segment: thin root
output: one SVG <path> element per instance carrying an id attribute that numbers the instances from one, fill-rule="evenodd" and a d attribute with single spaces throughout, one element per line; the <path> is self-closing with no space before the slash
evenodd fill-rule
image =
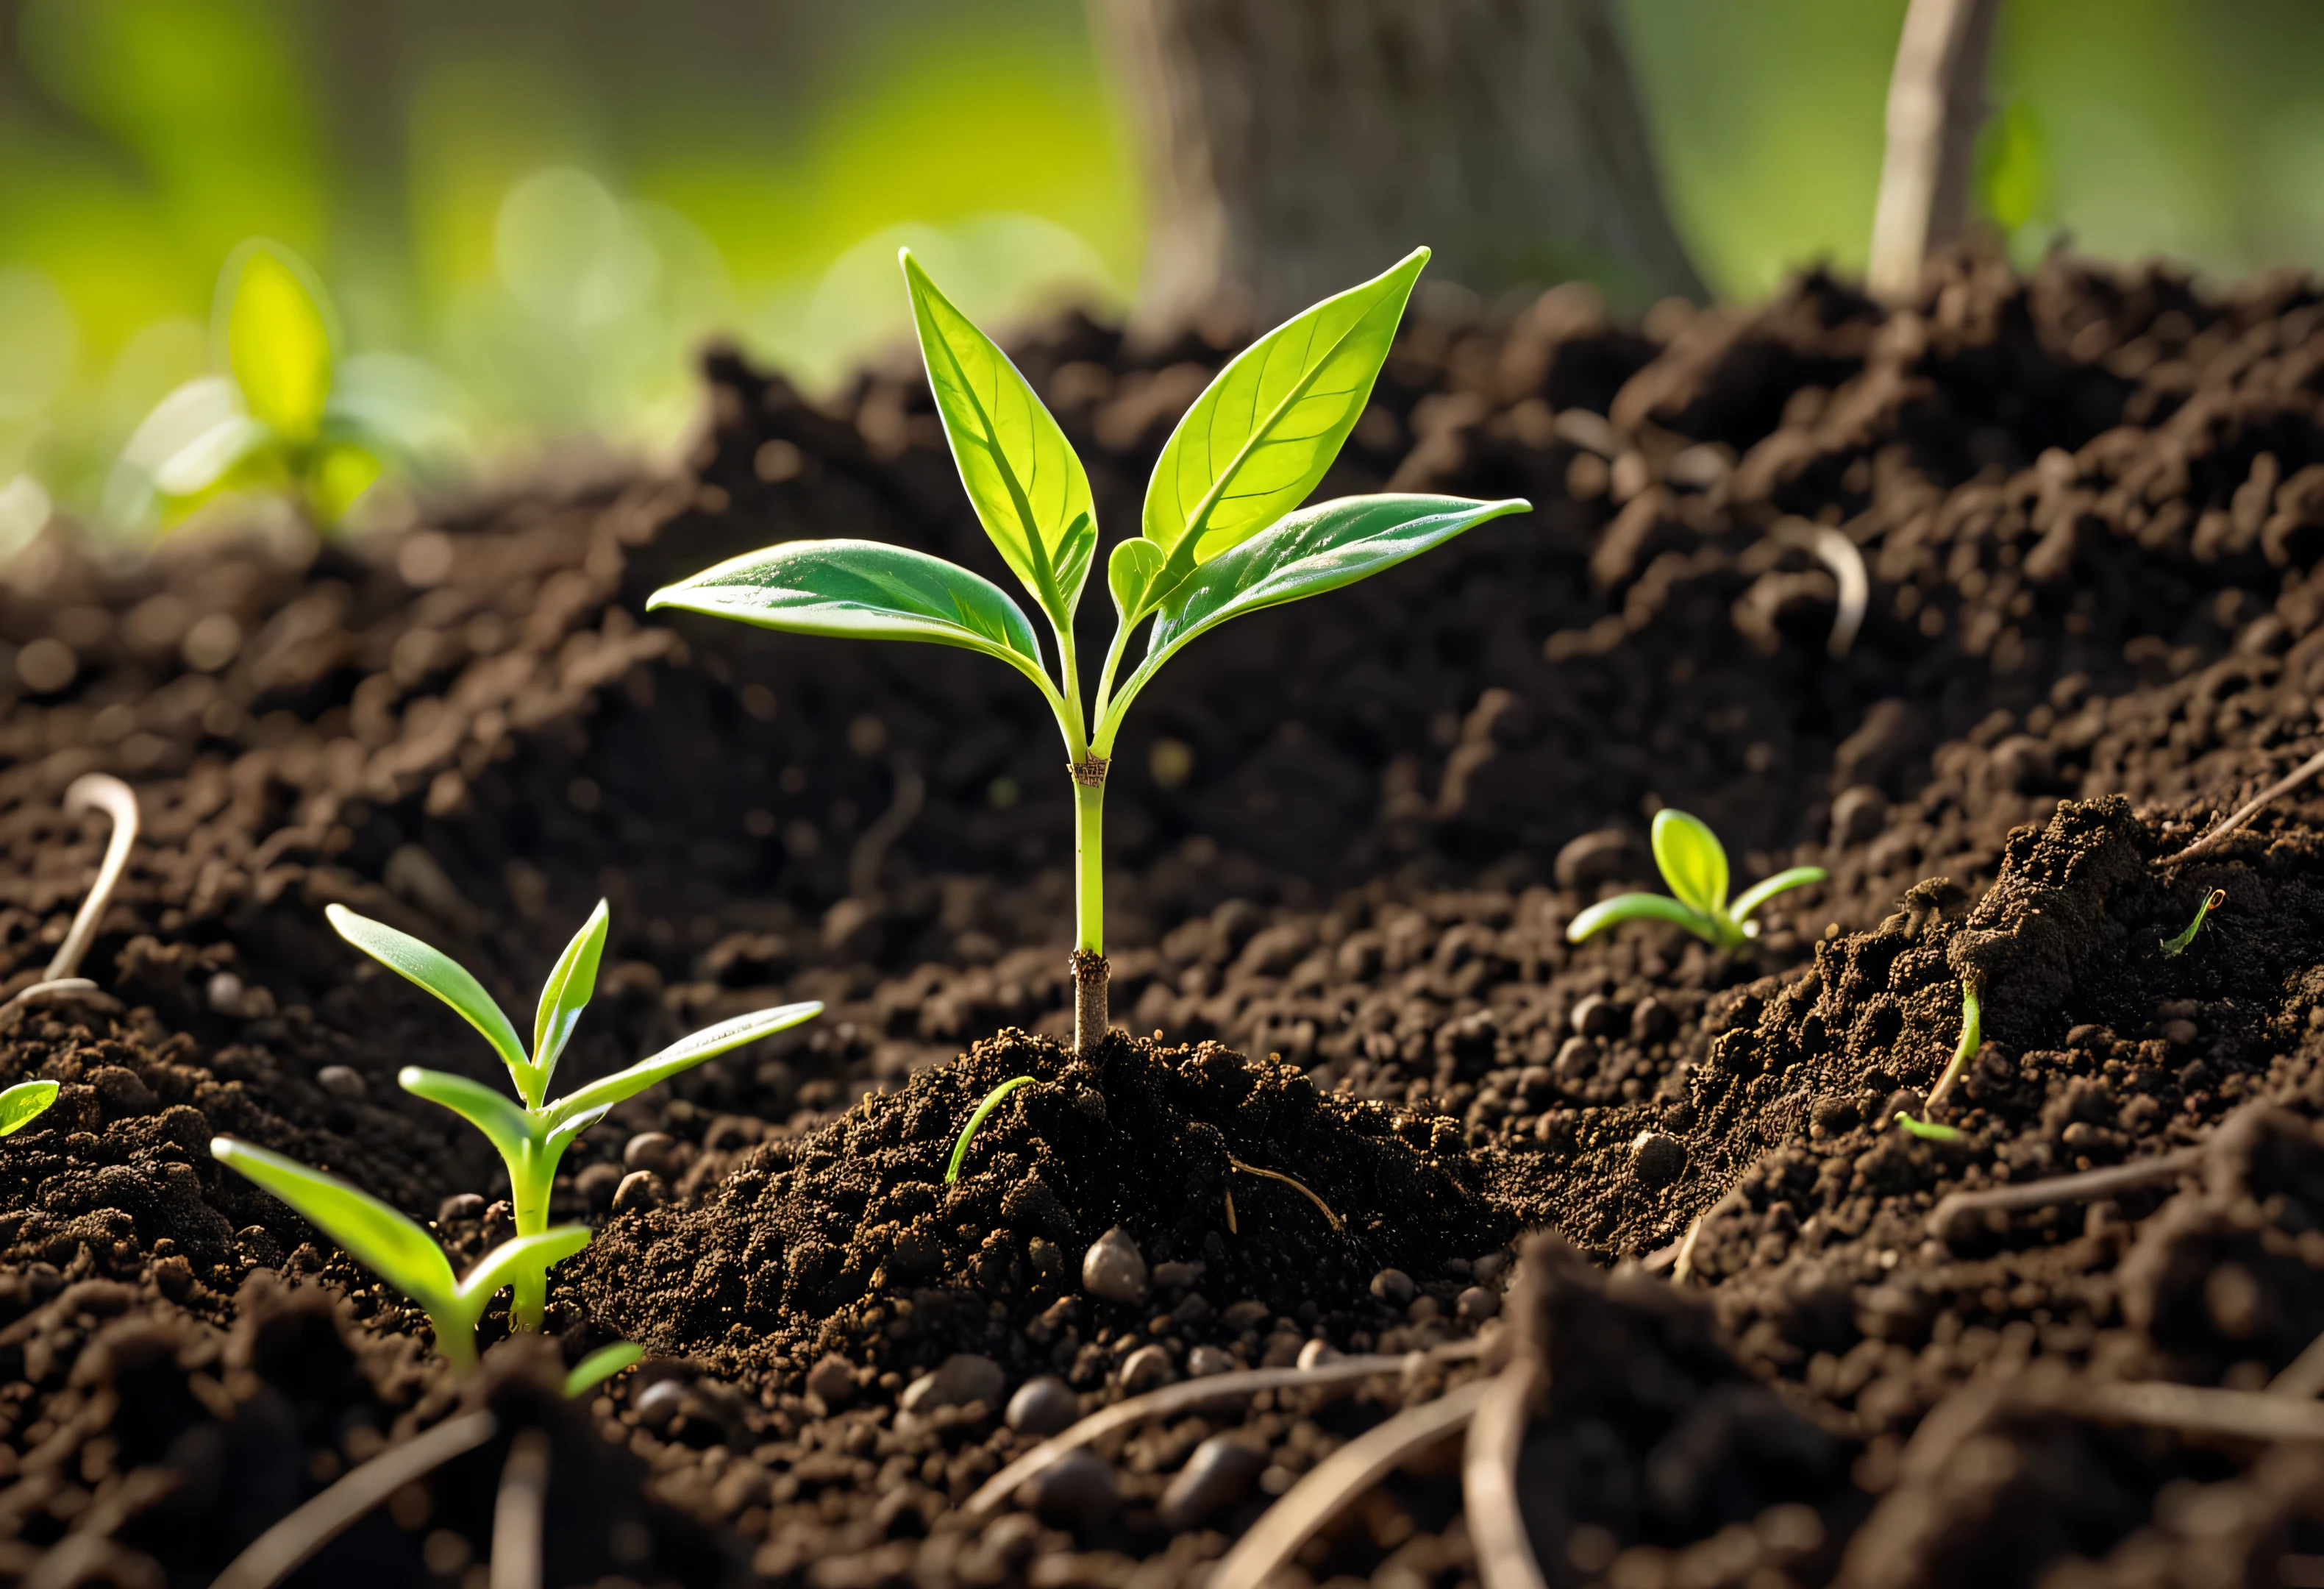
<path id="1" fill-rule="evenodd" d="M 1465 1426 L 1500 1385 L 1498 1378 L 1481 1378 L 1451 1390 L 1435 1400 L 1410 1407 L 1338 1449 L 1302 1477 L 1248 1530 L 1210 1575 L 1210 1589 L 1257 1589 L 1289 1561 L 1342 1509 L 1410 1457 Z"/>
<path id="2" fill-rule="evenodd" d="M 490 1589 L 540 1589 L 543 1580 L 543 1528 L 550 1450 L 549 1437 L 540 1429 L 529 1428 L 516 1435 L 504 1463 L 494 1510 L 488 1584 Z"/>
<path id="3" fill-rule="evenodd" d="M 360 1465 L 274 1524 L 235 1557 L 213 1582 L 212 1589 L 272 1589 L 345 1529 L 405 1485 L 491 1439 L 497 1423 L 491 1412 L 480 1411 L 458 1417 Z"/>
<path id="4" fill-rule="evenodd" d="M 1181 1382 L 1125 1400 L 1092 1414 L 1010 1463 L 978 1489 L 964 1504 L 964 1512 L 973 1518 L 994 1511 L 1020 1487 L 1071 1453 L 1109 1434 L 1150 1418 L 1172 1417 L 1204 1405 L 1235 1400 L 1266 1390 L 1302 1389 L 1405 1372 L 1418 1364 L 1446 1363 L 1475 1357 L 1480 1343 L 1468 1340 L 1451 1343 L 1428 1352 L 1395 1355 L 1378 1354 L 1334 1359 L 1305 1369 L 1294 1367 L 1238 1371 Z"/>
<path id="5" fill-rule="evenodd" d="M 1932 1209 L 1925 1225 L 1930 1234 L 1943 1241 L 1962 1216 L 1992 1211 L 2015 1212 L 2068 1202 L 2088 1200 L 2198 1169 L 2204 1155 L 2201 1148 L 2184 1148 L 2139 1161 L 2019 1185 L 1949 1194 Z"/>
<path id="6" fill-rule="evenodd" d="M 1228 1161 L 1231 1168 L 1240 1172 L 1281 1182 L 1296 1189 L 1321 1211 L 1335 1233 L 1345 1233 L 1343 1223 L 1318 1195 L 1297 1179 L 1286 1174 L 1250 1165 L 1228 1155 Z M 1231 1231 L 1232 1229 L 1232 1206 L 1230 1194 L 1229 1208 Z"/>
<path id="7" fill-rule="evenodd" d="M 2319 752 L 2293 771 L 2236 809 L 2231 816 L 2181 850 L 2155 863 L 2159 867 L 2181 864 L 2207 850 L 2246 824 L 2255 814 L 2272 801 L 2298 788 L 2324 769 L 2324 752 Z"/>
<path id="8" fill-rule="evenodd" d="M 1534 1364 L 1522 1354 L 1493 1381 L 1497 1392 L 1485 1399 L 1470 1423 L 1462 1461 L 1463 1507 L 1482 1589 L 1547 1589 L 1519 1509 L 1517 1468 L 1535 1387 Z"/>
<path id="9" fill-rule="evenodd" d="M 125 783 L 109 774 L 90 773 L 75 780 L 66 791 L 62 804 L 69 815 L 100 809 L 112 819 L 112 832 L 95 882 L 41 981 L 21 990 L 0 1007 L 0 1012 L 21 1005 L 97 992 L 95 983 L 75 975 L 94 937 L 139 832 L 139 815 L 135 795 Z"/>

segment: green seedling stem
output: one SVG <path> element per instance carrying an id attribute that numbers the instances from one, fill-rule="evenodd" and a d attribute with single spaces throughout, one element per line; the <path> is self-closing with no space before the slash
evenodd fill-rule
<path id="1" fill-rule="evenodd" d="M 546 1231 L 551 1190 L 563 1153 L 580 1134 L 619 1103 L 706 1059 L 812 1019 L 823 1007 L 817 1002 L 793 1003 L 739 1016 L 686 1037 L 650 1058 L 549 1103 L 546 1096 L 554 1068 L 592 993 L 609 925 L 609 909 L 603 900 L 554 965 L 539 1001 L 533 1045 L 530 1055 L 506 1015 L 471 974 L 435 948 L 402 932 L 333 903 L 325 913 L 341 938 L 448 1004 L 482 1034 L 503 1061 L 518 1095 L 517 1101 L 469 1078 L 415 1067 L 403 1067 L 397 1079 L 404 1089 L 453 1111 L 484 1133 L 501 1155 L 509 1176 L 515 1227 L 520 1239 Z M 545 1314 L 548 1263 L 518 1271 L 511 1318 L 518 1329 L 540 1329 Z"/>
<path id="2" fill-rule="evenodd" d="M 1972 980 L 1964 977 L 1960 983 L 1963 1005 L 1962 1028 L 1954 1053 L 1928 1096 L 1924 1108 L 1932 1116 L 1967 1064 L 1982 1045 L 1981 1008 Z M 1900 1110 L 1895 1119 L 1915 1136 L 1932 1141 L 1957 1141 L 1962 1134 L 1956 1129 L 1917 1119 Z"/>
<path id="3" fill-rule="evenodd" d="M 1529 503 L 1415 495 L 1354 496 L 1303 507 L 1362 413 L 1428 250 L 1418 249 L 1384 273 L 1303 311 L 1239 354 L 1187 411 L 1162 451 L 1146 494 L 1139 532 L 1115 544 L 1102 565 L 1118 625 L 1087 700 L 1074 639 L 1073 616 L 1097 558 L 1099 536 L 1088 476 L 1057 423 L 1003 353 L 942 294 L 908 250 L 899 255 L 928 378 L 964 486 L 1001 560 L 1033 599 L 1051 633 L 1054 674 L 1026 612 L 999 587 L 966 568 L 902 547 L 846 540 L 790 541 L 737 558 L 653 594 L 647 605 L 694 611 L 799 633 L 923 642 L 979 651 L 1019 671 L 1048 704 L 1062 737 L 1074 790 L 1076 931 L 1073 954 L 1076 1054 L 1092 1057 L 1109 1025 L 1103 924 L 1102 794 L 1126 711 L 1163 665 L 1192 639 L 1237 617 L 1349 585 L 1406 561 L 1491 518 L 1529 509 Z M 1135 633 L 1151 620 L 1143 656 L 1123 674 Z"/>
<path id="4" fill-rule="evenodd" d="M 2161 941 L 2159 946 L 2165 957 L 2176 957 L 2190 947 L 2211 911 L 2225 903 L 2227 897 L 2224 889 L 2214 889 L 2200 902 L 2192 919 L 2183 930 L 2169 939 Z"/>
<path id="5" fill-rule="evenodd" d="M 581 1250 L 591 1236 L 586 1226 L 568 1225 L 513 1237 L 487 1253 L 466 1275 L 455 1278 L 447 1257 L 427 1229 L 385 1203 L 324 1172 L 246 1142 L 221 1135 L 210 1144 L 214 1157 L 277 1197 L 363 1263 L 421 1306 L 430 1318 L 439 1353 L 459 1372 L 476 1364 L 475 1327 L 494 1294 L 530 1273 L 540 1273 Z"/>
<path id="6" fill-rule="evenodd" d="M 1658 919 L 1674 923 L 1722 951 L 1740 948 L 1760 930 L 1752 914 L 1773 896 L 1791 889 L 1825 881 L 1829 873 L 1816 866 L 1794 867 L 1771 875 L 1729 903 L 1729 865 L 1722 845 L 1706 824 L 1687 813 L 1667 808 L 1656 813 L 1652 828 L 1652 845 L 1657 866 L 1671 893 L 1667 896 L 1637 892 L 1621 894 L 1584 910 L 1568 925 L 1566 937 L 1576 944 L 1605 928 L 1631 919 Z"/>
<path id="7" fill-rule="evenodd" d="M 641 1360 L 644 1348 L 636 1343 L 619 1341 L 600 1348 L 589 1353 L 569 1372 L 564 1381 L 563 1390 L 567 1400 L 576 1399 Z"/>
<path id="8" fill-rule="evenodd" d="M 973 1112 L 959 1135 L 950 1159 L 944 1182 L 950 1186 L 957 1181 L 973 1138 L 985 1122 L 1013 1092 L 1037 1079 L 1028 1076 L 1020 1076 L 1003 1082 L 988 1093 Z"/>

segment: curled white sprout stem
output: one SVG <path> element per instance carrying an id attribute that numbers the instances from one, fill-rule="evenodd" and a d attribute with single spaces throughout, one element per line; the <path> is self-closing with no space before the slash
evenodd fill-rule
<path id="1" fill-rule="evenodd" d="M 120 780 L 106 773 L 88 773 L 76 780 L 66 790 L 62 805 L 69 815 L 100 809 L 112 819 L 112 832 L 95 882 L 42 979 L 0 1004 L 0 1011 L 96 991 L 96 983 L 75 975 L 100 924 L 111 896 L 125 867 L 139 830 L 139 812 L 134 792 Z"/>
<path id="2" fill-rule="evenodd" d="M 1777 525 L 1773 532 L 1777 540 L 1812 552 L 1833 575 L 1837 587 L 1837 605 L 1834 622 L 1827 642 L 1827 653 L 1835 660 L 1846 656 L 1858 634 L 1868 608 L 1869 579 L 1862 552 L 1852 540 L 1836 528 L 1792 519 Z"/>
<path id="3" fill-rule="evenodd" d="M 497 1426 L 491 1412 L 478 1411 L 452 1419 L 358 1466 L 273 1525 L 232 1561 L 212 1583 L 212 1589 L 272 1589 L 348 1527 L 397 1491 L 490 1439 Z"/>
<path id="4" fill-rule="evenodd" d="M 1235 1545 L 1210 1576 L 1210 1589 L 1258 1589 L 1291 1559 L 1313 1536 L 1347 1504 L 1408 1459 L 1465 1426 L 1500 1386 L 1498 1377 L 1487 1377 L 1460 1386 L 1434 1400 L 1410 1407 L 1334 1451 L 1294 1484 Z"/>
<path id="5" fill-rule="evenodd" d="M 1498 1392 L 1484 1400 L 1470 1423 L 1462 1460 L 1463 1506 L 1482 1589 L 1546 1589 L 1545 1581 L 1524 1523 L 1518 1501 L 1517 1466 L 1536 1380 L 1534 1364 L 1521 1354 L 1494 1381 Z"/>

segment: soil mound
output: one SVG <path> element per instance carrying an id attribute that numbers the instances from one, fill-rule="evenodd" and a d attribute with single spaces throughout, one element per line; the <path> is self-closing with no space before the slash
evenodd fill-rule
<path id="1" fill-rule="evenodd" d="M 1087 1390 L 1150 1338 L 1164 1345 L 1175 1375 L 1193 1345 L 1214 1342 L 1249 1367 L 1264 1358 L 1263 1327 L 1279 1316 L 1333 1338 L 1377 1345 L 1372 1276 L 1386 1268 L 1434 1281 L 1450 1259 L 1485 1255 L 1514 1235 L 1514 1221 L 1491 1204 L 1451 1121 L 1321 1092 L 1301 1069 L 1237 1056 L 1213 1044 L 1171 1047 L 1116 1036 L 1092 1064 L 1076 1062 L 1053 1040 L 1009 1030 L 816 1131 L 758 1148 L 733 1166 L 699 1206 L 626 1215 L 610 1222 L 570 1270 L 582 1309 L 603 1327 L 794 1393 L 814 1357 L 837 1351 L 874 1375 L 922 1372 L 956 1352 L 988 1354 L 1017 1380 L 1049 1369 Z M 987 1093 L 1018 1076 L 1028 1076 L 973 1138 L 958 1182 L 945 1181 L 961 1129 Z M 1093 1282 L 1083 1261 L 1093 1242 L 1119 1227 L 1138 1254 L 1111 1285 Z"/>

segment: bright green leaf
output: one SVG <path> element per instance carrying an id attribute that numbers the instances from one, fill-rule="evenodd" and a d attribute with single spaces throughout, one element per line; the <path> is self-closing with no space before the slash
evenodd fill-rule
<path id="1" fill-rule="evenodd" d="M 635 1342 L 619 1341 L 597 1349 L 586 1356 L 568 1372 L 563 1383 L 563 1395 L 569 1400 L 578 1398 L 642 1359 L 645 1349 Z"/>
<path id="2" fill-rule="evenodd" d="M 268 428 L 244 414 L 233 414 L 195 438 L 160 463 L 152 476 L 154 488 L 165 495 L 178 497 L 193 495 L 216 485 L 268 439 Z"/>
<path id="3" fill-rule="evenodd" d="M 456 1298 L 456 1288 L 447 1258 L 425 1228 L 390 1206 L 331 1176 L 262 1148 L 227 1137 L 217 1137 L 211 1143 L 213 1156 L 277 1197 L 369 1268 L 436 1315 Z"/>
<path id="4" fill-rule="evenodd" d="M 1651 830 L 1652 847 L 1659 869 L 1674 897 L 1708 915 L 1724 914 L 1729 886 L 1729 866 L 1723 846 L 1707 825 L 1685 813 L 1667 807 L 1656 814 Z"/>
<path id="5" fill-rule="evenodd" d="M 311 439 L 320 423 L 330 392 L 332 362 L 331 338 L 326 314 L 303 273 L 277 245 L 261 244 L 250 249 L 236 285 L 228 318 L 227 343 L 230 365 L 251 415 L 294 442 Z"/>
<path id="6" fill-rule="evenodd" d="M 1318 484 L 1364 409 L 1416 277 L 1430 255 L 1423 247 L 1379 277 L 1322 301 L 1267 335 L 1231 360 L 1183 417 L 1164 448 L 1150 481 L 1143 512 L 1142 534 L 1170 555 L 1167 584 L 1248 539 L 1297 506 Z"/>
<path id="7" fill-rule="evenodd" d="M 48 1109 L 59 1095 L 60 1085 L 52 1080 L 32 1080 L 15 1084 L 0 1094 L 0 1138 L 13 1134 Z"/>
<path id="8" fill-rule="evenodd" d="M 1304 509 L 1197 569 L 1165 598 L 1149 637 L 1147 657 L 1110 706 L 1098 736 L 1100 753 L 1105 753 L 1130 703 L 1170 656 L 1196 636 L 1243 614 L 1340 588 L 1400 564 L 1489 519 L 1530 509 L 1521 498 L 1487 503 L 1464 498 L 1397 494 L 1342 498 Z"/>
<path id="9" fill-rule="evenodd" d="M 408 1066 L 399 1072 L 398 1082 L 407 1092 L 453 1111 L 484 1134 L 511 1168 L 512 1179 L 537 1141 L 533 1118 L 516 1104 L 492 1088 L 465 1077 Z"/>
<path id="10" fill-rule="evenodd" d="M 1128 624 L 1147 610 L 1146 596 L 1166 560 L 1166 553 L 1153 542 L 1140 538 L 1125 540 L 1116 545 L 1108 559 L 1108 585 L 1121 624 Z"/>
<path id="11" fill-rule="evenodd" d="M 1041 668 L 1038 643 L 1022 610 L 996 586 L 964 568 L 908 549 L 863 540 L 795 540 L 740 556 L 653 594 L 647 608 L 674 607 L 794 633 L 852 638 L 914 641 L 963 647 L 1004 661 L 1036 681 L 1055 705 L 1056 691 Z"/>
<path id="12" fill-rule="evenodd" d="M 515 1030 L 502 1010 L 470 973 L 446 956 L 415 938 L 334 903 L 326 907 L 327 919 L 345 940 L 449 1004 L 490 1041 L 508 1067 L 521 1090 L 526 1090 L 533 1072 Z"/>
<path id="13" fill-rule="evenodd" d="M 1737 898 L 1725 912 L 1730 919 L 1739 924 L 1747 922 L 1756 910 L 1769 899 L 1791 889 L 1827 881 L 1829 873 L 1822 868 L 1810 865 L 1789 868 L 1763 880 Z"/>
<path id="14" fill-rule="evenodd" d="M 319 522 L 327 525 L 338 523 L 383 473 L 383 464 L 372 452 L 353 443 L 342 442 L 326 447 L 309 467 L 306 482 L 309 503 Z"/>
<path id="15" fill-rule="evenodd" d="M 592 994 L 609 925 L 609 904 L 602 898 L 591 916 L 565 949 L 544 984 L 538 1009 L 532 1061 L 544 1086 Z"/>
<path id="16" fill-rule="evenodd" d="M 940 416 L 964 484 L 987 532 L 1013 572 L 1061 628 L 1069 623 L 1089 568 L 1097 538 L 1093 504 L 1084 468 L 1052 416 L 1005 355 L 943 295 L 907 249 L 899 257 L 908 283 L 918 338 Z"/>
<path id="17" fill-rule="evenodd" d="M 638 1064 L 585 1086 L 561 1099 L 549 1113 L 553 1132 L 572 1131 L 579 1115 L 595 1114 L 660 1081 L 723 1053 L 806 1021 L 823 1012 L 821 1002 L 807 1002 L 768 1009 L 737 1017 L 689 1035 Z"/>
<path id="18" fill-rule="evenodd" d="M 1663 895 L 1637 892 L 1621 894 L 1587 908 L 1570 922 L 1565 931 L 1568 941 L 1578 943 L 1605 928 L 1630 919 L 1657 919 L 1676 924 L 1709 942 L 1720 945 L 1724 938 L 1713 919 L 1677 900 Z"/>

